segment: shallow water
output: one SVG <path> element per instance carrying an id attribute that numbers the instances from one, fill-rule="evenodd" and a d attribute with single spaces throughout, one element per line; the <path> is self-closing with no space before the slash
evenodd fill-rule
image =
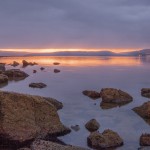
<path id="1" fill-rule="evenodd" d="M 31 94 L 36 95 L 47 96 L 55 98 L 64 103 L 64 107 L 59 113 L 61 120 L 65 125 L 69 126 L 79 124 L 81 129 L 77 132 L 73 131 L 69 134 L 65 136 L 59 138 L 68 144 L 76 145 L 84 147 L 87 147 L 86 139 L 89 133 L 84 127 L 85 123 L 91 119 L 94 118 L 98 120 L 101 126 L 99 130 L 101 132 L 106 129 L 111 129 L 119 133 L 119 135 L 124 139 L 124 145 L 116 150 L 136 150 L 139 146 L 139 138 L 141 134 L 146 132 L 150 132 L 150 126 L 140 117 L 132 111 L 132 107 L 133 108 L 140 105 L 144 102 L 148 101 L 148 99 L 141 96 L 140 93 L 141 88 L 146 87 L 150 87 L 150 56 L 144 57 L 6 57 L 0 58 L 0 62 L 11 63 L 15 60 L 20 62 L 24 59 L 30 61 L 40 63 L 36 66 L 29 66 L 23 69 L 21 66 L 15 67 L 27 72 L 30 76 L 24 80 L 20 81 L 10 81 L 8 85 L 1 88 L 1 90 L 13 91 L 18 92 Z M 98 91 L 106 87 L 110 87 L 122 89 L 132 95 L 135 101 L 121 107 L 117 107 L 110 109 L 105 109 L 100 108 L 100 99 L 96 100 L 92 100 L 82 94 L 82 90 L 94 90 Z M 43 89 L 33 89 L 28 86 L 32 82 L 43 82 L 47 84 L 47 87 Z M 56 68 L 61 70 L 61 72 L 56 74 L 52 71 Z M 54 66 L 52 62 L 59 62 L 62 63 L 58 66 Z M 38 70 L 36 74 L 32 74 L 33 70 L 34 69 Z M 44 71 L 39 70 L 41 66 L 45 67 Z M 7 69 L 14 68 L 8 65 L 7 65 Z"/>

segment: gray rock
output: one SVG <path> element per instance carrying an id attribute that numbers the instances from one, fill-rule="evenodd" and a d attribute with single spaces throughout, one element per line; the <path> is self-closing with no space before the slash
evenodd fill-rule
<path id="1" fill-rule="evenodd" d="M 31 83 L 30 82 L 29 87 L 36 88 L 45 88 L 47 85 L 43 83 Z"/>
<path id="2" fill-rule="evenodd" d="M 97 99 L 100 98 L 100 93 L 99 93 L 95 91 L 92 91 L 86 90 L 82 92 L 83 94 L 93 99 Z"/>
<path id="3" fill-rule="evenodd" d="M 78 131 L 80 130 L 80 126 L 79 125 L 75 125 L 73 126 L 72 124 L 71 129 L 72 129 L 77 132 Z"/>
<path id="4" fill-rule="evenodd" d="M 91 132 L 95 131 L 99 129 L 100 125 L 97 121 L 96 119 L 92 119 L 85 124 L 85 128 Z"/>

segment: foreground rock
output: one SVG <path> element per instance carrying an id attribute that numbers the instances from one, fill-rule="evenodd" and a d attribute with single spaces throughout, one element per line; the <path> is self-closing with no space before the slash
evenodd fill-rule
<path id="1" fill-rule="evenodd" d="M 142 134 L 140 138 L 140 145 L 143 146 L 150 146 L 150 134 Z"/>
<path id="2" fill-rule="evenodd" d="M 24 79 L 29 76 L 28 74 L 23 71 L 22 71 L 19 69 L 9 69 L 11 70 L 6 70 L 6 71 L 2 73 L 7 76 L 9 77 L 7 78 L 13 79 L 17 78 L 20 79 Z"/>
<path id="3" fill-rule="evenodd" d="M 37 63 L 33 62 L 28 62 L 25 60 L 22 61 L 23 67 L 27 67 L 29 65 L 34 66 L 32 65 L 37 65 Z"/>
<path id="4" fill-rule="evenodd" d="M 134 111 L 140 116 L 150 125 L 150 101 L 146 102 L 142 105 L 138 107 L 133 108 L 133 112 Z"/>
<path id="5" fill-rule="evenodd" d="M 3 84 L 8 83 L 8 76 L 4 75 L 5 74 L 0 74 L 0 84 Z"/>
<path id="6" fill-rule="evenodd" d="M 54 69 L 54 73 L 59 73 L 61 71 L 58 69 Z"/>
<path id="7" fill-rule="evenodd" d="M 101 98 L 100 97 L 100 93 L 99 93 L 95 91 L 92 91 L 86 90 L 82 92 L 83 94 L 93 99 Z"/>
<path id="8" fill-rule="evenodd" d="M 4 63 L 0 63 L 0 71 L 5 71 L 5 64 Z"/>
<path id="9" fill-rule="evenodd" d="M 14 67 L 15 67 L 19 65 L 19 63 L 15 61 L 12 62 L 14 63 L 10 65 Z"/>
<path id="10" fill-rule="evenodd" d="M 95 131 L 99 129 L 100 125 L 97 121 L 96 119 L 92 119 L 85 124 L 85 128 L 91 132 Z"/>
<path id="11" fill-rule="evenodd" d="M 118 147 L 123 145 L 123 141 L 121 137 L 115 132 L 111 130 L 107 129 L 108 130 L 105 130 L 102 134 L 97 131 L 96 132 L 92 132 L 88 138 L 87 139 L 88 145 L 93 148 L 96 149 L 105 149 Z"/>
<path id="12" fill-rule="evenodd" d="M 61 145 L 53 142 L 40 140 L 38 140 L 34 142 L 33 143 L 31 146 L 31 150 L 88 150 L 86 149 L 82 148 L 69 145 Z"/>
<path id="13" fill-rule="evenodd" d="M 36 88 L 45 88 L 47 85 L 43 83 L 31 83 L 30 82 L 29 87 Z"/>
<path id="14" fill-rule="evenodd" d="M 57 101 L 56 102 L 53 98 L 51 104 L 51 98 L 48 100 L 43 97 L 38 96 L 34 96 L 28 95 L 9 92 L 4 92 L 0 91 L 0 105 L 1 103 L 0 112 L 0 145 L 4 144 L 4 140 L 5 142 L 6 140 L 5 144 L 9 145 L 13 147 L 12 145 L 17 145 L 24 144 L 33 140 L 36 138 L 43 138 L 46 136 L 57 136 L 66 134 L 70 132 L 70 129 L 66 128 L 60 121 L 59 117 L 57 113 L 57 110 L 54 104 L 56 105 Z M 60 106 L 59 101 L 58 103 Z"/>
<path id="15" fill-rule="evenodd" d="M 55 65 L 59 65 L 61 63 L 57 62 L 52 63 Z"/>
<path id="16" fill-rule="evenodd" d="M 150 98 L 150 88 L 145 88 L 141 89 L 141 95 L 145 97 Z"/>
<path id="17" fill-rule="evenodd" d="M 107 103 L 112 103 L 121 104 L 125 104 L 131 102 L 133 100 L 132 96 L 125 92 L 119 89 L 118 91 L 118 89 L 110 88 L 105 88 L 101 90 L 100 94 L 102 98 L 102 102 Z"/>

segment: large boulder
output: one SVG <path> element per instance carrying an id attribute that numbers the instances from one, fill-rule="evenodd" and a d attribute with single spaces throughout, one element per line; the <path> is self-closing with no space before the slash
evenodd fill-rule
<path id="1" fill-rule="evenodd" d="M 120 104 L 125 104 L 131 102 L 133 100 L 132 96 L 125 92 L 119 89 L 118 91 L 118 89 L 110 88 L 105 88 L 101 90 L 100 94 L 102 98 L 102 102 L 107 103 L 114 103 L 118 104 L 122 105 Z"/>
<path id="2" fill-rule="evenodd" d="M 91 132 L 95 131 L 99 129 L 100 125 L 97 121 L 96 119 L 92 119 L 85 124 L 85 128 Z"/>
<path id="3" fill-rule="evenodd" d="M 115 132 L 111 130 L 107 129 L 108 130 L 105 130 L 102 134 L 97 131 L 91 133 L 87 139 L 88 145 L 93 148 L 96 149 L 106 149 L 118 147 L 123 145 L 123 141 L 121 137 Z"/>
<path id="4" fill-rule="evenodd" d="M 84 90 L 82 93 L 87 96 L 93 99 L 95 99 L 100 98 L 100 93 L 96 92 L 97 91 Z"/>
<path id="5" fill-rule="evenodd" d="M 8 83 L 8 76 L 4 75 L 5 74 L 0 74 L 0 84 L 3 84 Z"/>
<path id="6" fill-rule="evenodd" d="M 141 91 L 141 95 L 145 97 L 150 98 L 150 88 L 142 88 Z"/>
<path id="7" fill-rule="evenodd" d="M 142 134 L 140 137 L 140 145 L 143 146 L 150 146 L 150 134 Z"/>
<path id="8" fill-rule="evenodd" d="M 0 71 L 5 71 L 5 64 L 4 63 L 0 63 Z"/>
<path id="9" fill-rule="evenodd" d="M 31 150 L 88 150 L 88 149 L 77 147 L 69 145 L 61 145 L 53 142 L 41 140 L 36 140 L 36 142 L 35 140 L 31 146 Z"/>
<path id="10" fill-rule="evenodd" d="M 8 141 L 5 143 L 10 144 L 8 143 L 12 144 L 19 145 L 35 139 L 36 138 L 43 138 L 47 136 L 57 136 L 66 134 L 70 132 L 70 129 L 66 128 L 61 122 L 58 115 L 57 110 L 59 107 L 60 109 L 60 104 L 58 101 L 58 106 L 56 109 L 57 101 L 53 99 L 51 103 L 51 99 L 47 100 L 49 98 L 44 98 L 44 97 L 21 94 L 10 92 L 4 92 L 0 91 L 0 146 L 4 141 Z"/>
<path id="11" fill-rule="evenodd" d="M 138 107 L 133 108 L 133 112 L 134 111 L 140 116 L 150 125 L 150 101 L 146 102 L 142 105 Z"/>
<path id="12" fill-rule="evenodd" d="M 11 70 L 7 70 L 2 73 L 4 74 L 10 78 L 11 79 L 18 79 L 16 78 L 20 79 L 24 79 L 29 76 L 28 74 L 23 71 L 22 71 L 19 69 L 9 69 Z"/>

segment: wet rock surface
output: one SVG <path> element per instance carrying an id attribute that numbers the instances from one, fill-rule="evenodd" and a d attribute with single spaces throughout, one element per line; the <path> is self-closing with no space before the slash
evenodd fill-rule
<path id="1" fill-rule="evenodd" d="M 100 93 L 99 93 L 95 91 L 88 90 L 84 90 L 82 93 L 87 96 L 93 99 L 97 99 L 100 98 Z"/>
<path id="2" fill-rule="evenodd" d="M 141 91 L 141 95 L 145 97 L 150 98 L 150 88 L 142 88 Z"/>
<path id="3" fill-rule="evenodd" d="M 125 92 L 119 89 L 118 91 L 118 89 L 110 88 L 106 88 L 102 89 L 100 93 L 102 100 L 103 103 L 114 103 L 122 105 L 120 104 L 126 104 L 132 101 L 133 100 L 132 96 Z"/>
<path id="4" fill-rule="evenodd" d="M 30 82 L 29 87 L 36 88 L 45 88 L 47 85 L 43 83 L 39 82 L 41 83 L 31 83 Z"/>
<path id="5" fill-rule="evenodd" d="M 115 132 L 111 130 L 107 129 L 108 130 L 105 130 L 102 134 L 97 131 L 91 133 L 87 139 L 87 142 L 89 146 L 95 149 L 104 149 L 115 148 L 123 145 L 123 141 L 121 137 Z"/>
<path id="6" fill-rule="evenodd" d="M 150 125 L 150 101 L 146 102 L 140 106 L 138 107 L 133 108 L 134 113 L 135 112 L 140 116 Z"/>
<path id="7" fill-rule="evenodd" d="M 85 124 L 85 128 L 91 132 L 95 131 L 99 129 L 100 125 L 97 121 L 96 119 L 92 119 Z"/>
<path id="8" fill-rule="evenodd" d="M 140 138 L 140 145 L 143 146 L 150 146 L 150 134 L 142 134 Z"/>
<path id="9" fill-rule="evenodd" d="M 0 91 L 0 122 L 0 145 L 5 144 L 9 145 L 9 143 L 11 147 L 18 145 L 27 144 L 25 143 L 33 141 L 36 138 L 43 138 L 48 135 L 49 136 L 57 136 L 66 134 L 70 132 L 70 129 L 65 127 L 60 121 L 59 116 L 58 116 L 56 107 L 53 105 L 55 101 L 55 105 L 57 103 L 54 99 L 52 99 L 52 103 L 50 103 L 50 97 L 48 102 L 44 97 L 28 95 L 16 93 L 8 92 L 4 92 Z"/>
<path id="10" fill-rule="evenodd" d="M 54 73 L 59 73 L 61 71 L 58 69 L 54 69 Z"/>

